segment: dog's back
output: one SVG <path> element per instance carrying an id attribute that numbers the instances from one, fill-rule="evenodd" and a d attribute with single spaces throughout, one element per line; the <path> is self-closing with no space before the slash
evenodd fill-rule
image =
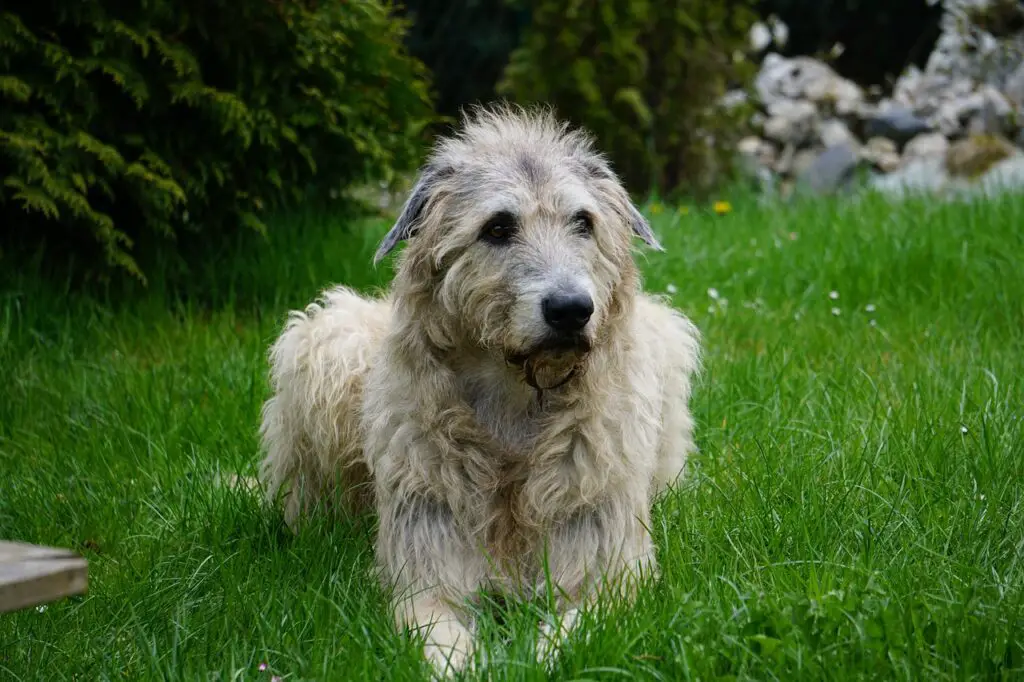
<path id="1" fill-rule="evenodd" d="M 266 453 L 259 473 L 271 500 L 283 491 L 288 497 L 285 507 L 286 521 L 293 527 L 299 516 L 307 512 L 310 502 L 332 489 L 346 491 L 343 503 L 358 508 L 371 500 L 368 474 L 363 460 L 360 433 L 360 406 L 365 374 L 373 362 L 391 322 L 391 306 L 387 300 L 365 298 L 344 286 L 325 291 L 320 300 L 291 315 L 285 328 L 270 350 L 270 373 L 273 395 L 263 407 L 261 434 Z M 341 476 L 344 480 L 340 482 L 329 478 Z"/>

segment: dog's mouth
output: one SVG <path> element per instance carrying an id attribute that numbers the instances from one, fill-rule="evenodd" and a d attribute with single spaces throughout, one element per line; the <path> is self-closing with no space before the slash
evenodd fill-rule
<path id="1" fill-rule="evenodd" d="M 564 386 L 577 375 L 583 362 L 592 349 L 591 341 L 583 333 L 571 336 L 548 338 L 526 351 L 508 354 L 505 361 L 522 369 L 526 383 L 536 391 L 551 390 Z"/>

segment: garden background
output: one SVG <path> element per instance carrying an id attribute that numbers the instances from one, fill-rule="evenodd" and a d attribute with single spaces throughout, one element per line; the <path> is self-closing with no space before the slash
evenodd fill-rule
<path id="1" fill-rule="evenodd" d="M 555 679 L 1012 679 L 1024 673 L 1024 276 L 1022 4 L 1011 0 L 851 1 L 412 0 L 399 7 L 372 0 L 240 0 L 11 2 L 0 10 L 0 537 L 72 548 L 90 561 L 89 594 L 0 617 L 0 679 L 424 679 L 416 647 L 392 634 L 384 594 L 372 575 L 372 518 L 312 526 L 294 537 L 239 479 L 256 470 L 259 407 L 267 396 L 265 352 L 287 315 L 336 282 L 373 292 L 388 284 L 390 269 L 369 262 L 433 136 L 451 126 L 462 107 L 499 98 L 546 105 L 595 134 L 668 250 L 640 257 L 647 289 L 666 294 L 701 327 L 708 357 L 694 400 L 700 449 L 686 484 L 660 504 L 654 519 L 664 579 L 633 608 L 610 604 L 555 665 Z M 534 606 L 510 604 L 484 615 L 494 679 L 549 679 L 529 658 Z"/>

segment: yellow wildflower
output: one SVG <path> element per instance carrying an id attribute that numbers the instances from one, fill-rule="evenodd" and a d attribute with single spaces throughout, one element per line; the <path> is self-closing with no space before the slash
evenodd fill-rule
<path id="1" fill-rule="evenodd" d="M 650 205 L 650 210 L 652 214 L 657 215 L 662 212 L 662 205 L 656 202 Z"/>
<path id="2" fill-rule="evenodd" d="M 679 207 L 678 207 L 677 211 L 679 215 L 688 215 L 690 210 L 688 206 L 681 206 Z"/>
<path id="3" fill-rule="evenodd" d="M 724 215 L 729 213 L 733 210 L 731 204 L 727 201 L 716 201 L 713 206 L 714 212 L 719 215 Z"/>

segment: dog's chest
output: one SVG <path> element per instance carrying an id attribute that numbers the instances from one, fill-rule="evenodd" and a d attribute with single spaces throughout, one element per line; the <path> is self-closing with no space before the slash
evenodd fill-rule
<path id="1" fill-rule="evenodd" d="M 531 389 L 509 380 L 503 369 L 484 366 L 463 373 L 462 389 L 464 397 L 472 409 L 479 426 L 507 456 L 515 458 L 526 456 L 542 430 L 542 422 L 537 412 L 536 397 Z"/>
<path id="2" fill-rule="evenodd" d="M 490 393 L 481 393 L 471 397 L 471 403 L 480 426 L 506 453 L 515 457 L 525 457 L 536 441 L 541 429 L 541 421 L 531 408 L 528 402 Z"/>

